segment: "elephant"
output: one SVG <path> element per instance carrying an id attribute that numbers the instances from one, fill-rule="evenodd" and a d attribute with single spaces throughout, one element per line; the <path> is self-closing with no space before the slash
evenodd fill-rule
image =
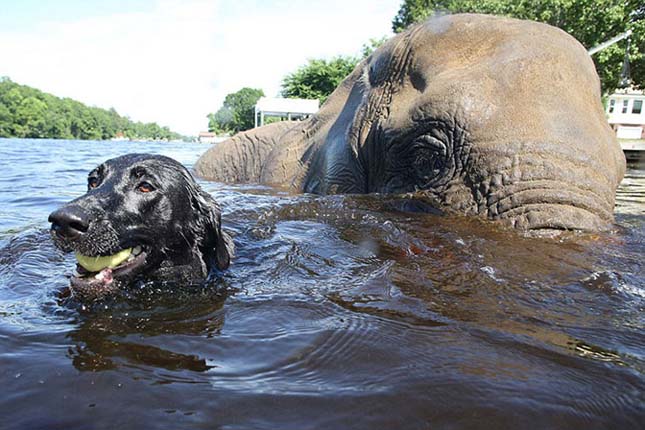
<path id="1" fill-rule="evenodd" d="M 243 132 L 209 149 L 196 161 L 195 172 L 204 179 L 230 183 L 257 183 L 289 188 L 293 191 L 322 194 L 349 193 L 390 193 L 407 195 L 433 203 L 446 213 L 474 215 L 521 230 L 564 230 L 605 231 L 612 225 L 616 189 L 625 173 L 625 157 L 607 121 L 601 101 L 600 82 L 589 54 L 577 40 L 560 29 L 537 22 L 474 14 L 437 16 L 390 39 L 357 65 L 353 72 L 334 91 L 316 114 L 302 121 L 276 123 Z"/>

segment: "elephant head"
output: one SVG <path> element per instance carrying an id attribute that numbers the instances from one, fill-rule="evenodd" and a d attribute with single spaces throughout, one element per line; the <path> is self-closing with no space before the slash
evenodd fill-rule
<path id="1" fill-rule="evenodd" d="M 519 229 L 602 230 L 612 223 L 615 191 L 625 171 L 625 158 L 605 118 L 600 98 L 599 80 L 593 64 L 583 46 L 565 32 L 545 24 L 490 16 L 468 14 L 437 17 L 394 37 L 358 65 L 312 119 L 296 123 L 280 123 L 242 133 L 208 151 L 197 161 L 196 172 L 206 178 L 226 182 L 255 182 L 292 187 L 300 191 L 319 193 L 413 193 L 417 198 L 431 199 L 448 211 L 498 220 Z"/>

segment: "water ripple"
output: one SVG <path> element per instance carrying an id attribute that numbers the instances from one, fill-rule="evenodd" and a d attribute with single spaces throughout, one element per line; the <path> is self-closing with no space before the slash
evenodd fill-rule
<path id="1" fill-rule="evenodd" d="M 9 428 L 202 428 L 220 428 L 639 428 L 645 414 L 643 396 L 645 389 L 645 293 L 643 171 L 631 166 L 618 194 L 615 231 L 599 234 L 566 234 L 550 239 L 523 237 L 472 218 L 445 216 L 431 207 L 396 196 L 329 196 L 295 195 L 258 185 L 233 186 L 199 181 L 223 206 L 223 224 L 236 241 L 237 255 L 230 269 L 209 288 L 153 284 L 89 308 L 59 295 L 75 262 L 55 249 L 48 238 L 47 214 L 60 204 L 84 192 L 86 172 L 106 158 L 128 152 L 154 152 L 174 156 L 190 167 L 205 147 L 193 144 L 21 141 L 0 139 L 0 153 L 4 162 L 0 185 L 0 377 L 3 388 L 0 411 Z M 40 406 L 25 416 L 25 404 Z"/>

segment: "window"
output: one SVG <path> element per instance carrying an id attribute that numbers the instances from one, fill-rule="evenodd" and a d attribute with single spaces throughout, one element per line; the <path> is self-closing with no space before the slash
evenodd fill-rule
<path id="1" fill-rule="evenodd" d="M 622 112 L 623 114 L 627 113 L 628 105 L 628 100 L 624 98 L 622 108 Z"/>
<path id="2" fill-rule="evenodd" d="M 613 113 L 615 109 L 616 100 L 614 99 L 610 99 L 609 102 L 609 107 L 608 111 L 609 113 Z"/>
<path id="3" fill-rule="evenodd" d="M 632 108 L 632 114 L 640 114 L 642 110 L 643 101 L 641 100 L 634 100 Z"/>

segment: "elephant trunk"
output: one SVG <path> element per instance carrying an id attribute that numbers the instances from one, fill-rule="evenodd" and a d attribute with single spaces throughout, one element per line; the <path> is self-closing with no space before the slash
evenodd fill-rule
<path id="1" fill-rule="evenodd" d="M 522 230 L 554 229 L 561 230 L 583 230 L 590 231 L 607 229 L 612 220 L 612 213 L 613 201 L 608 201 L 594 191 L 578 187 L 572 184 L 556 180 L 536 180 L 510 184 L 489 195 L 487 199 L 487 209 L 490 217 L 501 220 L 505 223 Z"/>
<path id="2" fill-rule="evenodd" d="M 474 180 L 479 212 L 522 230 L 550 229 L 565 230 L 606 230 L 612 223 L 616 189 L 623 175 L 624 167 L 624 157 L 620 151 L 616 152 L 615 137 L 603 133 L 599 133 L 584 139 L 578 140 L 578 144 L 531 141 L 511 142 L 504 144 L 479 145 L 475 157 L 487 160 L 486 174 L 478 176 L 487 180 Z M 587 146 L 603 146 L 595 151 L 588 151 Z M 595 154 L 605 154 L 601 158 Z"/>

